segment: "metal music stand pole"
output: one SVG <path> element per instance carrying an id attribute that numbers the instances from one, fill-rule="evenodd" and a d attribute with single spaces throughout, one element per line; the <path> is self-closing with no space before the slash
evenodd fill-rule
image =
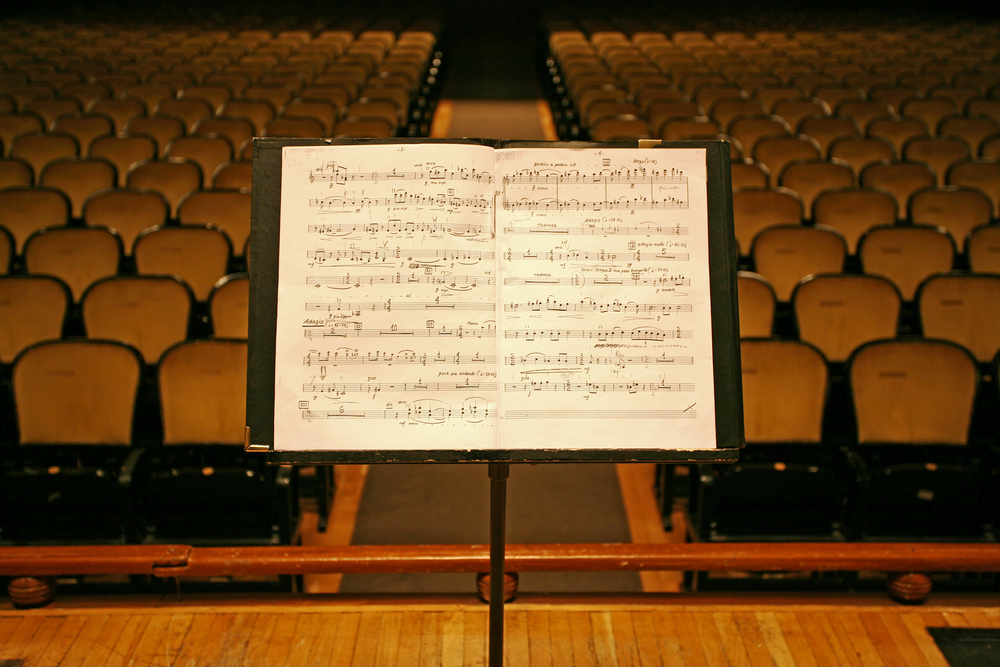
<path id="1" fill-rule="evenodd" d="M 491 482 L 490 509 L 490 585 L 489 608 L 489 667 L 503 667 L 505 562 L 505 525 L 506 503 L 506 483 L 509 473 L 509 463 L 489 463 L 489 475 Z"/>

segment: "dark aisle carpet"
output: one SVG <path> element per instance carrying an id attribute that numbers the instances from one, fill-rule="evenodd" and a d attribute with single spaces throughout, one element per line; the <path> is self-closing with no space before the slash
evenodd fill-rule
<path id="1" fill-rule="evenodd" d="M 1000 667 L 1000 630 L 992 629 L 941 627 L 929 627 L 927 629 L 941 650 L 951 667 Z"/>
<path id="2" fill-rule="evenodd" d="M 477 464 L 371 465 L 362 497 L 353 544 L 486 544 L 489 540 L 489 479 L 486 465 Z M 507 487 L 507 543 L 629 542 L 630 537 L 614 464 L 512 464 Z M 474 574 L 442 574 L 400 575 L 345 575 L 340 591 L 347 593 L 467 593 L 475 590 Z M 520 573 L 520 592 L 641 592 L 640 580 L 636 572 L 586 573 L 526 573 Z"/>

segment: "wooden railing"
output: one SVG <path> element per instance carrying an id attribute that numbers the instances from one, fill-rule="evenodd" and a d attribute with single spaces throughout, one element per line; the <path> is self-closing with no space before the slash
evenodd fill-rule
<path id="1" fill-rule="evenodd" d="M 0 575 L 13 577 L 9 591 L 17 604 L 44 604 L 52 598 L 45 578 L 61 575 L 149 575 L 162 578 L 256 575 L 293 575 L 347 573 L 414 573 L 457 572 L 480 573 L 489 571 L 489 547 L 485 545 L 359 545 L 328 547 L 195 547 L 184 545 L 112 545 L 92 546 L 0 547 Z M 967 543 L 696 543 L 690 544 L 512 544 L 506 546 L 506 569 L 511 572 L 538 571 L 713 571 L 736 570 L 761 571 L 883 571 L 897 575 L 890 580 L 890 593 L 909 602 L 924 598 L 931 588 L 924 572 L 1000 572 L 1000 545 Z"/>

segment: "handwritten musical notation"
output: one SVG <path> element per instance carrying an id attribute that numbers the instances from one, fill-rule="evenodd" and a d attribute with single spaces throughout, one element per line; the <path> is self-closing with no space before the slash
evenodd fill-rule
<path id="1" fill-rule="evenodd" d="M 631 394 L 642 392 L 670 391 L 675 392 L 693 392 L 695 388 L 695 383 L 651 383 L 629 382 L 622 383 L 606 382 L 565 382 L 533 381 L 520 383 L 505 383 L 504 388 L 505 392 L 560 391 L 583 392 L 593 394 L 611 392 L 626 392 Z"/>
<path id="2" fill-rule="evenodd" d="M 571 366 L 601 365 L 625 367 L 631 365 L 639 365 L 643 366 L 663 364 L 676 365 L 693 365 L 694 361 L 693 357 L 674 356 L 668 357 L 664 354 L 660 356 L 632 355 L 598 356 L 581 354 L 573 355 L 565 353 L 550 355 L 539 353 L 532 353 L 525 355 L 510 354 L 503 362 L 507 366 L 554 366 L 554 372 L 563 372 L 563 368 Z"/>
<path id="3" fill-rule="evenodd" d="M 486 211 L 492 208 L 492 200 L 480 197 L 459 197 L 451 196 L 441 193 L 428 194 L 422 193 L 411 193 L 404 191 L 395 191 L 391 197 L 343 196 L 334 196 L 310 199 L 308 205 L 319 209 L 321 213 L 355 210 L 393 206 L 452 208 L 472 208 Z"/>
<path id="4" fill-rule="evenodd" d="M 638 168 L 623 168 L 615 170 L 605 169 L 588 173 L 575 169 L 563 171 L 552 169 L 523 169 L 512 175 L 504 176 L 503 184 L 546 184 L 550 183 L 595 184 L 617 183 L 634 184 L 687 184 L 688 178 L 682 171 L 675 169 L 647 169 L 639 166 Z"/>
<path id="5" fill-rule="evenodd" d="M 305 284 L 311 286 L 329 285 L 328 286 L 342 285 L 358 287 L 380 285 L 443 285 L 456 289 L 471 289 L 480 286 L 490 286 L 495 284 L 495 276 L 473 276 L 433 275 L 374 275 L 370 276 L 346 274 L 342 276 L 333 275 L 311 276 L 305 276 Z"/>
<path id="6" fill-rule="evenodd" d="M 485 398 L 478 397 L 467 399 L 457 406 L 435 399 L 425 399 L 409 402 L 405 408 L 381 410 L 353 410 L 349 409 L 327 410 L 302 410 L 302 420 L 323 419 L 412 420 L 418 423 L 441 423 L 455 419 L 476 423 L 495 418 L 496 412 L 489 407 L 489 403 Z"/>
<path id="7" fill-rule="evenodd" d="M 491 326 L 475 328 L 466 328 L 460 327 L 452 329 L 447 328 L 437 329 L 375 329 L 316 327 L 316 325 L 303 325 L 304 335 L 306 339 L 325 338 L 347 338 L 358 337 L 369 338 L 414 337 L 461 338 L 465 337 L 486 338 L 493 338 L 496 334 L 495 329 Z"/>
<path id="8" fill-rule="evenodd" d="M 389 220 L 385 222 L 371 222 L 331 223 L 315 225 L 306 225 L 307 232 L 326 236 L 339 237 L 362 233 L 372 235 L 384 233 L 389 235 L 426 233 L 433 235 L 447 234 L 458 237 L 473 237 L 492 234 L 492 227 L 488 225 L 475 223 L 447 223 Z"/>
<path id="9" fill-rule="evenodd" d="M 516 286 L 525 285 L 551 285 L 581 287 L 586 285 L 597 286 L 647 286 L 651 287 L 676 286 L 690 286 L 690 279 L 682 276 L 660 276 L 656 277 L 636 276 L 631 278 L 607 276 L 600 278 L 589 278 L 584 275 L 575 275 L 570 277 L 560 276 L 553 277 L 547 276 L 509 277 L 504 279 L 504 285 Z"/>
<path id="10" fill-rule="evenodd" d="M 590 225 L 570 227 L 558 226 L 550 223 L 540 224 L 535 227 L 511 226 L 503 228 L 503 233 L 507 235 L 569 235 L 573 236 L 614 235 L 689 235 L 689 228 L 677 225 L 664 225 L 651 222 L 644 222 L 636 225 Z"/>
<path id="11" fill-rule="evenodd" d="M 627 197 L 623 196 L 612 200 L 605 200 L 583 201 L 573 199 L 563 200 L 553 198 L 533 199 L 523 198 L 516 200 L 509 200 L 505 197 L 503 201 L 504 210 L 521 211 L 576 211 L 661 210 L 684 209 L 688 207 L 688 201 L 672 197 L 657 198 L 639 197 Z"/>
<path id="12" fill-rule="evenodd" d="M 308 392 L 341 395 L 352 393 L 403 392 L 410 391 L 497 391 L 497 382 L 476 383 L 468 382 L 461 383 L 423 382 L 404 383 L 303 383 L 303 392 Z"/>
<path id="13" fill-rule="evenodd" d="M 618 253 L 607 251 L 602 249 L 594 252 L 575 250 L 552 250 L 540 252 L 535 251 L 515 252 L 508 250 L 503 257 L 508 260 L 546 260 L 551 262 L 558 261 L 590 261 L 599 262 L 632 261 L 638 262 L 671 260 L 678 261 L 689 261 L 689 253 L 669 253 L 664 251 L 656 253 L 636 251 L 625 253 Z"/>
<path id="14" fill-rule="evenodd" d="M 537 300 L 521 302 L 504 303 L 503 310 L 510 313 L 547 311 L 551 312 L 598 313 L 615 313 L 643 315 L 666 314 L 684 312 L 692 312 L 693 304 L 679 304 L 622 302 L 616 299 L 609 302 L 599 302 L 591 300 L 569 301 L 559 301 L 548 297 L 545 301 Z"/>
<path id="15" fill-rule="evenodd" d="M 312 349 L 303 359 L 302 365 L 307 366 L 326 364 L 331 366 L 346 365 L 378 365 L 411 364 L 423 366 L 430 364 L 495 366 L 497 361 L 496 355 L 484 355 L 477 353 L 468 356 L 460 352 L 451 355 L 419 353 L 411 350 L 405 350 L 394 353 L 378 351 L 363 353 L 356 349 L 320 352 Z"/>
<path id="16" fill-rule="evenodd" d="M 380 302 L 352 302 L 344 303 L 339 301 L 325 302 L 305 302 L 305 311 L 341 312 L 382 311 L 386 312 L 419 310 L 464 311 L 493 312 L 495 308 L 495 304 L 491 302 L 422 302 L 398 301 L 394 304 L 390 298 Z"/>
<path id="17" fill-rule="evenodd" d="M 705 158 L 682 150 L 527 147 L 496 148 L 470 144 L 367 144 L 285 147 L 283 161 L 276 376 L 275 423 L 297 443 L 319 439 L 333 447 L 418 449 L 543 448 L 663 447 L 679 428 L 681 446 L 697 449 L 714 438 L 714 419 L 698 419 L 714 406 L 704 175 Z"/>
<path id="18" fill-rule="evenodd" d="M 487 172 L 478 172 L 474 169 L 458 168 L 453 170 L 443 166 L 432 166 L 425 170 L 413 171 L 351 172 L 347 167 L 331 162 L 309 173 L 309 182 L 329 182 L 342 185 L 357 182 L 402 181 L 407 180 L 430 181 L 474 181 L 487 184 L 492 183 L 492 175 Z"/>
<path id="19" fill-rule="evenodd" d="M 601 341 L 628 339 L 634 341 L 661 341 L 672 339 L 692 338 L 694 330 L 683 330 L 679 328 L 671 330 L 664 330 L 652 328 L 637 328 L 629 331 L 623 330 L 607 330 L 603 329 L 589 330 L 547 329 L 510 330 L 504 331 L 505 339 L 521 339 L 531 341 L 538 339 L 544 339 L 555 341 L 566 339 L 589 339 Z"/>
<path id="20" fill-rule="evenodd" d="M 496 253 L 492 251 L 484 251 L 461 249 L 411 249 L 407 250 L 383 248 L 370 249 L 352 248 L 344 250 L 330 250 L 319 248 L 307 252 L 307 258 L 321 264 L 328 262 L 338 262 L 342 261 L 359 263 L 386 262 L 422 260 L 433 262 L 449 261 L 468 262 L 477 262 L 485 260 L 494 260 Z"/>

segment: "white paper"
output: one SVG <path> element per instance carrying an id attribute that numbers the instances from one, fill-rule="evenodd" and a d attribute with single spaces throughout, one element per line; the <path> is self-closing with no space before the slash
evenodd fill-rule
<path id="1" fill-rule="evenodd" d="M 374 144 L 283 148 L 275 391 L 275 450 L 706 449 L 716 447 L 708 252 L 706 158 L 704 149 L 504 149 L 458 144 Z"/>

